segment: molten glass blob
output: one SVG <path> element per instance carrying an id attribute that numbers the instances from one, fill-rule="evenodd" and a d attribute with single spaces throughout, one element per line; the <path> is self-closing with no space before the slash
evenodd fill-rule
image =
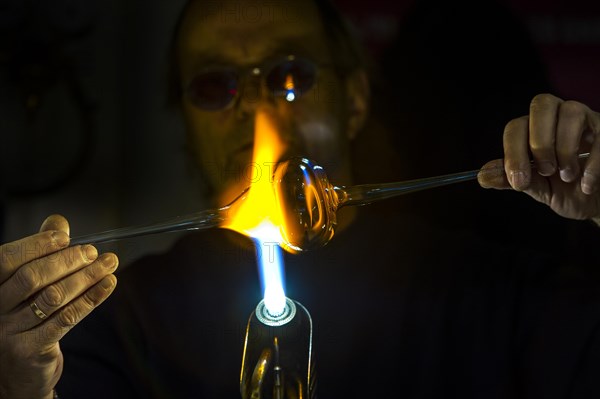
<path id="1" fill-rule="evenodd" d="M 295 158 L 279 165 L 275 171 L 274 182 L 275 195 L 282 217 L 280 231 L 285 243 L 286 249 L 295 252 L 314 249 L 322 246 L 329 242 L 334 235 L 336 223 L 336 212 L 339 206 L 339 200 L 336 190 L 329 182 L 323 168 L 304 158 Z"/>

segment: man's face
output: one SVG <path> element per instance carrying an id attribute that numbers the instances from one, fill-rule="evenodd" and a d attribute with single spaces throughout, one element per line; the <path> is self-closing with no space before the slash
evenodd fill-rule
<path id="1" fill-rule="evenodd" d="M 237 70 L 240 77 L 236 96 L 224 109 L 206 110 L 193 103 L 188 95 L 184 94 L 182 104 L 188 132 L 188 143 L 217 198 L 233 184 L 241 189 L 249 184 L 248 171 L 251 162 L 256 112 L 263 112 L 267 114 L 287 148 L 284 157 L 301 156 L 310 158 L 324 166 L 332 181 L 344 184 L 349 182 L 348 140 L 346 131 L 347 107 L 344 82 L 336 74 L 319 15 L 314 4 L 306 1 L 292 1 L 274 6 L 242 1 L 205 2 L 196 0 L 190 7 L 181 26 L 177 53 L 183 87 L 203 72 L 231 68 Z M 289 55 L 308 60 L 317 65 L 316 80 L 312 88 L 293 101 L 288 101 L 282 96 L 275 96 L 264 83 L 264 66 L 273 64 Z M 261 77 L 252 76 L 249 72 L 255 67 L 261 68 Z"/>

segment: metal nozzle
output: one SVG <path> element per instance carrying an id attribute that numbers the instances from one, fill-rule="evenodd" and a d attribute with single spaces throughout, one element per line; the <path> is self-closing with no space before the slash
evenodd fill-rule
<path id="1" fill-rule="evenodd" d="M 312 321 L 309 313 L 301 304 L 286 298 L 286 305 L 284 311 L 279 315 L 270 315 L 262 300 L 250 317 L 247 327 L 240 379 L 240 386 L 242 399 L 312 399 L 315 395 L 315 383 L 314 364 L 312 352 Z"/>

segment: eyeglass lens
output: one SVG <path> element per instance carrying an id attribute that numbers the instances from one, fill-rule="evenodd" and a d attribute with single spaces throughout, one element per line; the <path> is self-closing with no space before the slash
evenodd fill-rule
<path id="1" fill-rule="evenodd" d="M 236 71 L 232 68 L 221 68 L 221 69 L 205 72 L 194 77 L 187 88 L 186 93 L 191 101 L 196 107 L 206 110 L 218 110 L 227 107 L 239 93 L 239 80 Z M 265 78 L 265 84 L 273 96 L 283 96 L 289 101 L 293 101 L 307 91 L 314 85 L 316 77 L 316 66 L 308 60 L 300 59 L 294 59 L 281 62 L 273 66 L 268 72 Z"/>

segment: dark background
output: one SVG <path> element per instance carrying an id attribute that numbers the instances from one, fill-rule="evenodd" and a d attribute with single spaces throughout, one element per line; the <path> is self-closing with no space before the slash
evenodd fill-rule
<path id="1" fill-rule="evenodd" d="M 144 223 L 204 208 L 185 158 L 182 126 L 176 112 L 166 108 L 166 49 L 182 0 L 89 0 L 85 2 L 70 0 L 43 1 L 1 0 L 0 5 L 0 122 L 1 148 L 1 241 L 6 242 L 34 232 L 48 213 L 61 213 L 70 220 L 73 236 L 126 225 Z M 499 155 L 503 122 L 526 113 L 530 96 L 545 89 L 566 99 L 577 99 L 600 111 L 600 4 L 590 1 L 536 1 L 462 2 L 451 6 L 439 1 L 368 1 L 335 1 L 354 25 L 370 56 L 370 68 L 374 75 L 374 130 L 392 131 L 390 142 L 400 160 L 383 167 L 374 160 L 363 179 L 413 178 L 477 168 L 486 160 Z M 166 248 L 176 236 L 163 236 L 123 242 L 108 248 L 118 249 L 123 263 L 141 254 Z M 413 198 L 434 209 L 446 196 L 468 196 L 475 188 L 457 188 Z M 455 209 L 441 208 L 444 213 L 467 214 L 473 202 L 454 202 Z M 489 208 L 471 214 L 490 217 Z M 436 112 L 422 113 L 423 105 L 430 105 Z"/>
<path id="2" fill-rule="evenodd" d="M 597 93 L 597 89 L 600 85 L 600 77 L 597 73 L 600 61 L 600 3 L 589 0 L 524 0 L 503 0 L 480 2 L 465 0 L 451 7 L 462 10 L 460 15 L 455 15 L 455 23 L 448 15 L 447 24 L 456 28 L 489 19 L 491 10 L 499 12 L 507 12 L 511 16 L 497 16 L 497 18 L 514 19 L 526 29 L 537 53 L 543 62 L 548 76 L 557 93 L 568 99 L 577 99 L 597 110 L 600 106 L 600 97 Z M 404 0 L 393 2 L 378 0 L 369 1 L 369 8 L 365 7 L 364 2 L 357 0 L 337 0 L 336 4 L 343 8 L 348 16 L 358 28 L 359 32 L 374 54 L 379 55 L 392 43 L 407 21 L 411 19 L 415 6 L 420 3 L 424 8 L 433 7 L 442 3 L 435 1 L 426 1 Z M 472 29 L 472 39 L 476 41 L 490 39 L 489 37 L 480 37 L 481 32 Z"/>

